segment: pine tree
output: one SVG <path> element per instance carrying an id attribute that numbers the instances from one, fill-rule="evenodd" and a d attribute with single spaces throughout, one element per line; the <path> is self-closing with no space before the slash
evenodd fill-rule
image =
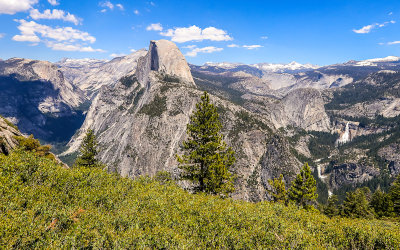
<path id="1" fill-rule="evenodd" d="M 273 200 L 273 201 L 277 202 L 286 203 L 287 201 L 287 193 L 283 179 L 283 175 L 282 174 L 278 177 L 280 178 L 276 178 L 268 180 L 269 185 L 273 188 L 271 190 L 267 190 L 270 195 L 272 196 Z"/>
<path id="2" fill-rule="evenodd" d="M 288 194 L 289 199 L 294 202 L 306 209 L 310 209 L 315 202 L 316 204 L 316 198 L 319 196 L 316 193 L 316 181 L 312 175 L 311 170 L 308 164 L 309 163 L 305 163 L 301 171 L 296 177 L 292 183 L 290 188 Z"/>
<path id="3" fill-rule="evenodd" d="M 330 195 L 328 199 L 327 204 L 324 208 L 323 210 L 324 214 L 328 216 L 328 217 L 332 217 L 337 215 L 339 214 L 338 203 L 338 197 L 335 195 Z"/>
<path id="4" fill-rule="evenodd" d="M 400 216 L 400 173 L 396 178 L 396 179 L 393 183 L 389 193 L 392 201 L 393 203 L 394 212 L 395 212 L 397 216 Z"/>
<path id="5" fill-rule="evenodd" d="M 90 167 L 102 167 L 102 166 L 101 162 L 96 159 L 96 157 L 98 153 L 98 148 L 97 150 L 98 145 L 95 134 L 94 134 L 93 130 L 89 129 L 88 129 L 83 140 L 79 150 L 80 152 L 75 162 L 76 167 L 77 166 Z"/>
<path id="6" fill-rule="evenodd" d="M 235 161 L 234 152 L 231 147 L 227 147 L 220 132 L 222 127 L 216 107 L 210 101 L 210 97 L 205 91 L 199 103 L 196 104 L 196 109 L 190 118 L 190 122 L 187 126 L 188 139 L 183 144 L 183 148 L 187 153 L 176 157 L 179 163 L 179 167 L 182 171 L 181 176 L 183 179 L 191 181 L 195 186 L 196 190 L 212 194 L 218 194 L 222 196 L 227 196 L 234 191 L 233 175 L 229 172 Z"/>
<path id="7" fill-rule="evenodd" d="M 370 204 L 371 208 L 373 209 L 376 216 L 379 217 L 388 216 L 392 216 L 393 214 L 393 203 L 391 199 L 390 195 L 383 192 L 379 189 L 377 189 L 373 195 Z"/>
<path id="8" fill-rule="evenodd" d="M 369 206 L 369 202 L 367 198 L 367 196 L 370 192 L 371 191 L 367 188 L 361 188 L 363 189 L 358 189 L 354 192 L 348 192 L 346 193 L 346 197 L 343 203 L 341 213 L 344 216 L 354 218 L 373 218 L 373 214 Z"/>

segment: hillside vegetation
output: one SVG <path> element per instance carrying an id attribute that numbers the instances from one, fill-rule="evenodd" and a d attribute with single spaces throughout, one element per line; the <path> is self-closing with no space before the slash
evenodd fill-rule
<path id="1" fill-rule="evenodd" d="M 290 205 L 286 207 L 278 203 L 252 203 L 219 198 L 215 196 L 200 194 L 189 194 L 171 181 L 150 179 L 146 177 L 133 180 L 109 174 L 98 168 L 83 168 L 63 169 L 52 160 L 19 149 L 8 156 L 0 155 L 0 248 L 79 248 L 83 247 L 96 248 L 177 248 L 181 249 L 230 248 L 338 248 L 378 249 L 383 248 L 396 249 L 400 244 L 400 232 L 398 223 L 373 220 L 350 219 L 334 217 L 329 218 L 316 212 L 308 211 Z"/>

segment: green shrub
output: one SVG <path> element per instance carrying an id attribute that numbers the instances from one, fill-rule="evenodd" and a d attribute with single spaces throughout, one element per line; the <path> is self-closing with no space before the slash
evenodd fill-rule
<path id="1" fill-rule="evenodd" d="M 290 205 L 275 204 L 267 202 L 255 203 L 225 199 L 203 194 L 190 194 L 171 182 L 160 183 L 147 177 L 143 177 L 133 180 L 110 174 L 98 168 L 87 168 L 65 169 L 56 165 L 55 161 L 38 156 L 30 152 L 16 151 L 7 156 L 0 155 L 0 249 L 19 248 L 124 248 L 135 249 L 139 248 L 192 249 L 219 248 L 244 249 L 280 249 L 284 248 L 305 249 L 339 248 L 344 249 L 378 249 L 382 248 L 395 249 L 400 245 L 400 232 L 398 223 L 375 220 L 352 219 L 335 217 L 331 219 L 316 212 L 309 212 Z"/>

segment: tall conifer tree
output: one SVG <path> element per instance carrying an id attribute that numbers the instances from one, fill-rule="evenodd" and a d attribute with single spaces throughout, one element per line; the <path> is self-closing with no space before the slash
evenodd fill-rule
<path id="1" fill-rule="evenodd" d="M 394 181 L 390 190 L 390 196 L 393 203 L 394 213 L 395 211 L 396 215 L 400 216 L 400 173 L 396 178 L 396 180 Z"/>
<path id="2" fill-rule="evenodd" d="M 288 193 L 290 200 L 295 202 L 302 207 L 307 209 L 311 208 L 316 201 L 318 194 L 316 194 L 316 181 L 312 175 L 311 170 L 308 164 L 309 163 L 305 163 L 301 171 L 296 177 L 292 183 Z"/>
<path id="3" fill-rule="evenodd" d="M 188 139 L 183 144 L 183 149 L 187 152 L 181 156 L 177 156 L 179 167 L 182 171 L 181 175 L 183 179 L 191 181 L 195 186 L 198 191 L 214 194 L 218 194 L 222 196 L 227 196 L 234 191 L 233 176 L 229 171 L 235 162 L 234 152 L 231 147 L 227 147 L 220 132 L 222 127 L 216 107 L 210 101 L 210 97 L 205 91 L 199 103 L 196 104 L 196 109 L 190 118 L 190 122 L 187 126 Z"/>
<path id="4" fill-rule="evenodd" d="M 267 190 L 268 192 L 272 197 L 275 202 L 279 202 L 286 203 L 287 199 L 287 193 L 283 179 L 283 175 L 281 174 L 279 178 L 275 178 L 271 180 L 268 180 L 269 185 L 272 187 L 272 190 Z"/>
<path id="5" fill-rule="evenodd" d="M 95 134 L 94 133 L 92 129 L 88 129 L 80 147 L 79 152 L 80 150 L 78 157 L 75 162 L 75 165 L 79 166 L 90 167 L 98 167 L 102 166 L 101 162 L 96 159 L 96 157 L 98 153 L 98 145 Z"/>

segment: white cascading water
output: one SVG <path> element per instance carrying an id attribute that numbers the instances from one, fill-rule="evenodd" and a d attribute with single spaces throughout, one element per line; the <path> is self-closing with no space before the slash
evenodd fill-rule
<path id="1" fill-rule="evenodd" d="M 346 143 L 350 141 L 350 135 L 349 126 L 349 122 L 346 123 L 345 131 L 340 137 L 337 142 L 338 144 L 342 144 Z"/>

